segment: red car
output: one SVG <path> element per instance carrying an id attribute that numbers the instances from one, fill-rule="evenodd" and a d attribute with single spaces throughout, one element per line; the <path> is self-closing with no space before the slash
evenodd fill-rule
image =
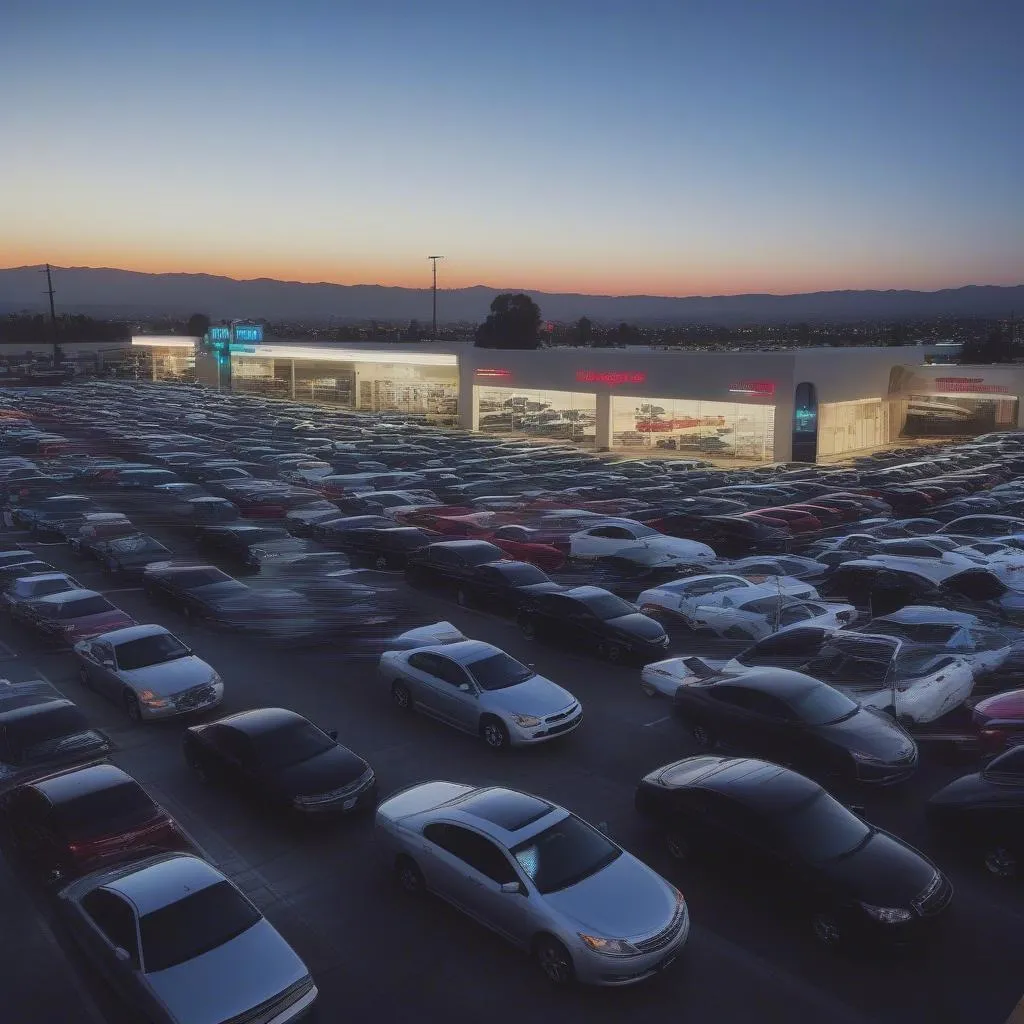
<path id="1" fill-rule="evenodd" d="M 538 532 L 531 528 L 516 524 L 507 524 L 499 527 L 492 532 L 488 539 L 513 559 L 528 562 L 546 571 L 554 571 L 564 567 L 567 557 L 565 551 L 551 544 L 541 542 L 538 538 Z"/>
<path id="2" fill-rule="evenodd" d="M 315 491 L 302 489 L 282 489 L 280 490 L 254 490 L 231 495 L 231 501 L 235 504 L 242 516 L 249 518 L 264 518 L 283 519 L 288 512 L 315 501 L 323 500 L 321 494 Z"/>
<path id="3" fill-rule="evenodd" d="M 136 624 L 134 619 L 112 604 L 102 594 L 86 589 L 75 589 L 46 596 L 19 604 L 16 613 L 18 619 L 52 642 L 71 644 L 120 628 Z M 16 612 L 12 606 L 12 618 Z"/>
<path id="4" fill-rule="evenodd" d="M 787 506 L 767 508 L 758 511 L 762 515 L 774 519 L 783 520 L 793 533 L 817 532 L 822 529 L 822 523 L 820 519 L 798 507 Z"/>
<path id="5" fill-rule="evenodd" d="M 985 754 L 998 754 L 1008 747 L 1024 742 L 1024 688 L 995 694 L 978 702 L 973 708 L 972 721 L 977 733 L 981 748 Z"/>
<path id="6" fill-rule="evenodd" d="M 594 500 L 581 502 L 578 507 L 585 510 L 613 516 L 627 516 L 631 513 L 649 507 L 646 503 L 635 499 L 625 498 Z"/>
<path id="7" fill-rule="evenodd" d="M 792 531 L 789 524 L 785 519 L 774 516 L 768 510 L 756 510 L 738 514 L 735 518 L 740 519 L 747 519 L 759 524 L 779 530 L 785 531 L 787 535 L 791 535 Z"/>
<path id="8" fill-rule="evenodd" d="M 437 518 L 467 515 L 471 514 L 475 511 L 471 507 L 454 505 L 435 505 L 420 507 L 397 508 L 390 513 L 395 521 L 401 525 L 416 526 L 433 530 Z"/>
<path id="9" fill-rule="evenodd" d="M 190 840 L 165 810 L 154 802 L 136 780 L 119 768 L 103 763 L 67 771 L 15 787 L 0 800 L 0 819 L 15 851 L 34 870 L 50 881 L 77 877 L 113 862 L 138 859 L 159 851 L 197 852 Z"/>

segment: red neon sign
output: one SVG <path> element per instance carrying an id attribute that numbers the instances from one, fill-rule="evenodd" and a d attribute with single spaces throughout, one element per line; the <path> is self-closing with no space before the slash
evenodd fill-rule
<path id="1" fill-rule="evenodd" d="M 754 395 L 761 397 L 774 397 L 776 390 L 776 386 L 774 381 L 764 380 L 754 380 L 750 381 L 743 381 L 735 383 L 729 388 L 730 393 Z"/>
<path id="2" fill-rule="evenodd" d="M 480 368 L 475 371 L 476 375 L 480 377 L 499 378 L 511 377 L 511 371 L 507 369 L 495 368 Z"/>
<path id="3" fill-rule="evenodd" d="M 581 383 L 599 383 L 611 386 L 627 383 L 644 383 L 647 378 L 646 372 L 608 371 L 578 370 L 576 374 L 576 380 Z"/>
<path id="4" fill-rule="evenodd" d="M 1004 394 L 1008 392 L 1008 388 L 1004 386 L 985 383 L 983 378 L 949 377 L 936 377 L 935 382 L 936 388 L 949 392 L 960 392 Z"/>

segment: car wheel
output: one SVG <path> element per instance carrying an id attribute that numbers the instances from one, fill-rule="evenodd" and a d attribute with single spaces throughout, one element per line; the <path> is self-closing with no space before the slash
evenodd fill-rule
<path id="1" fill-rule="evenodd" d="M 527 639 L 535 639 L 537 635 L 537 628 L 535 622 L 527 617 L 519 621 L 520 630 Z"/>
<path id="2" fill-rule="evenodd" d="M 87 689 L 91 689 L 92 686 L 89 674 L 87 670 L 84 666 L 80 666 L 78 673 L 79 681 L 82 686 Z"/>
<path id="3" fill-rule="evenodd" d="M 385 555 L 380 555 L 375 560 L 373 564 L 376 569 L 380 571 L 386 570 L 388 567 L 388 561 Z"/>
<path id="4" fill-rule="evenodd" d="M 1005 879 L 1014 877 L 1017 873 L 1017 858 L 1011 850 L 1003 846 L 996 846 L 987 851 L 984 856 L 983 862 L 987 871 L 995 877 Z"/>
<path id="5" fill-rule="evenodd" d="M 539 937 L 534 943 L 533 952 L 538 965 L 545 976 L 552 984 L 559 986 L 566 986 L 574 980 L 574 970 L 571 956 L 563 944 L 551 936 L 544 935 Z"/>
<path id="6" fill-rule="evenodd" d="M 691 852 L 690 842 L 680 833 L 672 831 L 665 836 L 666 849 L 673 860 L 683 862 L 689 859 Z"/>
<path id="7" fill-rule="evenodd" d="M 187 756 L 187 761 L 188 765 L 202 783 L 206 784 L 210 784 L 212 780 L 209 772 L 198 756 L 194 753 Z"/>
<path id="8" fill-rule="evenodd" d="M 624 658 L 625 652 L 621 645 L 611 642 L 607 643 L 603 642 L 598 645 L 597 651 L 600 657 L 612 664 L 620 664 Z"/>
<path id="9" fill-rule="evenodd" d="M 400 710 L 410 710 L 412 706 L 411 695 L 407 687 L 401 683 L 397 681 L 392 683 L 391 694 L 395 703 Z"/>
<path id="10" fill-rule="evenodd" d="M 505 750 L 509 743 L 509 736 L 507 728 L 502 721 L 494 717 L 486 717 L 481 724 L 481 735 L 488 747 L 494 750 Z"/>
<path id="11" fill-rule="evenodd" d="M 402 890 L 410 895 L 421 895 L 425 890 L 425 881 L 421 870 L 412 858 L 404 855 L 399 855 L 396 859 L 394 867 L 396 881 Z"/>
<path id="12" fill-rule="evenodd" d="M 458 605 L 464 608 L 470 607 L 471 603 L 469 594 L 465 589 L 460 587 L 457 591 L 456 598 Z"/>
<path id="13" fill-rule="evenodd" d="M 652 698 L 658 695 L 658 691 L 654 686 L 646 682 L 642 682 L 641 685 L 642 692 L 647 696 Z"/>
<path id="14" fill-rule="evenodd" d="M 193 613 L 191 607 L 187 604 L 182 604 L 180 608 L 180 615 L 187 621 L 191 621 L 193 617 Z"/>
<path id="15" fill-rule="evenodd" d="M 838 921 L 835 915 L 829 911 L 819 911 L 812 916 L 811 923 L 813 933 L 818 942 L 823 946 L 830 949 L 837 949 L 842 943 L 843 935 Z"/>
<path id="16" fill-rule="evenodd" d="M 141 707 L 136 696 L 131 693 L 126 693 L 124 697 L 124 704 L 126 713 L 129 719 L 134 722 L 141 722 L 142 718 Z"/>
<path id="17" fill-rule="evenodd" d="M 699 746 L 710 749 L 714 746 L 715 740 L 713 736 L 706 726 L 700 723 L 696 723 L 691 726 L 691 734 L 693 739 Z"/>

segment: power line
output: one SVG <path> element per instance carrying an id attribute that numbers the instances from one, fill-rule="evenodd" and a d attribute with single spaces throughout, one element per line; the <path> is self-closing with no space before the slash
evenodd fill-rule
<path id="1" fill-rule="evenodd" d="M 439 260 L 443 260 L 446 257 L 439 255 L 435 255 L 426 257 L 432 262 L 433 286 L 432 284 L 432 332 L 431 336 L 432 340 L 436 340 L 437 336 L 437 264 Z"/>
<path id="2" fill-rule="evenodd" d="M 58 363 L 58 355 L 59 351 L 56 319 L 55 314 L 54 295 L 54 291 L 52 283 L 51 266 L 47 263 L 44 271 L 47 277 L 47 292 L 49 299 L 50 318 L 53 349 L 52 359 L 52 363 L 55 369 Z"/>

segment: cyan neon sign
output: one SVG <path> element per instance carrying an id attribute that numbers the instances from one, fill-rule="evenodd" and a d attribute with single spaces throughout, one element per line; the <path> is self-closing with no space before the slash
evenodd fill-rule
<path id="1" fill-rule="evenodd" d="M 207 337 L 210 342 L 230 342 L 230 327 L 211 326 L 208 331 Z"/>
<path id="2" fill-rule="evenodd" d="M 261 343 L 263 340 L 263 327 L 260 325 L 236 325 L 233 329 L 233 341 L 237 343 L 241 342 L 256 343 Z"/>

